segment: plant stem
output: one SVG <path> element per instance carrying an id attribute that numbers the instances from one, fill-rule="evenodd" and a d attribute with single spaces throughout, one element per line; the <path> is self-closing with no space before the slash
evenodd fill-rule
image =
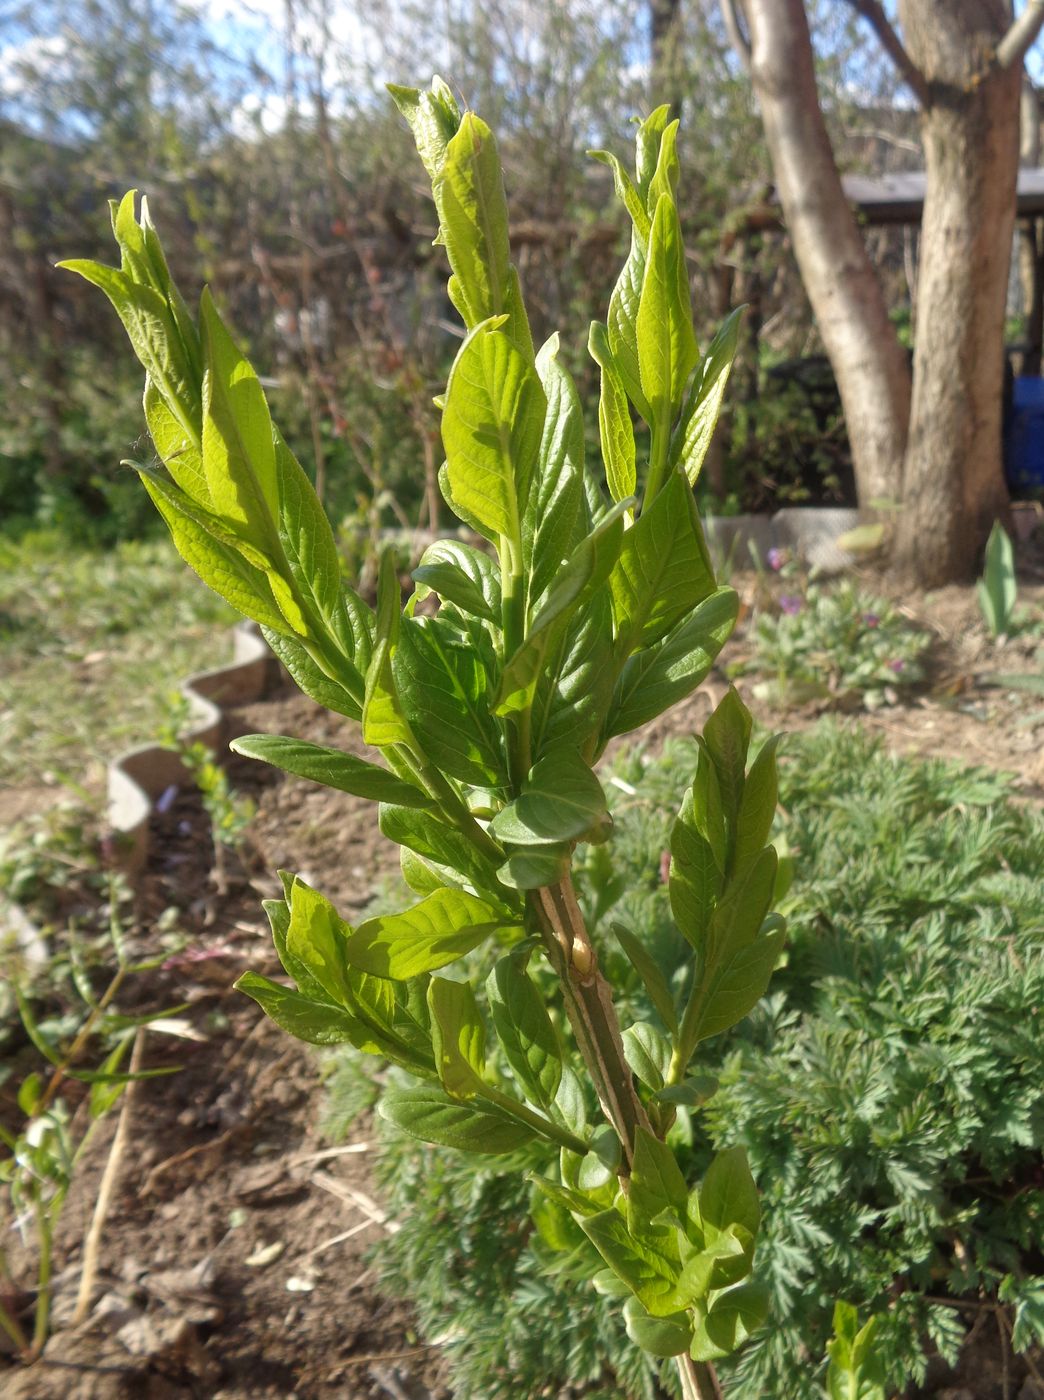
<path id="1" fill-rule="evenodd" d="M 585 1141 L 554 1122 L 543 1114 L 536 1111 L 487 1085 L 485 1093 L 487 1100 L 515 1119 L 533 1128 L 540 1134 L 557 1142 L 562 1146 L 581 1156 L 585 1155 L 591 1150 Z"/>
<path id="2" fill-rule="evenodd" d="M 74 1327 L 86 1320 L 98 1263 L 98 1253 L 112 1195 L 128 1135 L 130 1115 L 137 1081 L 131 1080 L 125 1089 L 116 1130 L 98 1191 L 96 1203 L 89 1229 L 84 1242 L 82 1269 L 73 1322 Z M 135 1035 L 128 1072 L 135 1074 L 140 1071 L 143 1059 L 145 1036 L 145 1027 L 139 1027 Z"/>
<path id="3" fill-rule="evenodd" d="M 723 1400 L 723 1393 L 712 1365 L 693 1361 L 691 1357 L 684 1353 L 674 1358 L 681 1385 L 683 1400 Z"/>
<path id="4" fill-rule="evenodd" d="M 650 464 L 642 504 L 643 510 L 647 509 L 652 503 L 660 489 L 667 460 L 670 432 L 669 416 L 665 423 L 663 414 L 656 414 L 651 433 Z"/>
<path id="5" fill-rule="evenodd" d="M 26 1354 L 29 1350 L 29 1342 L 24 1330 L 15 1316 L 9 1313 L 4 1306 L 0 1303 L 0 1328 L 10 1339 L 19 1353 Z"/>
<path id="6" fill-rule="evenodd" d="M 38 1201 L 35 1211 L 40 1254 L 37 1278 L 38 1288 L 32 1345 L 29 1354 L 29 1360 L 36 1360 L 42 1353 L 47 1340 L 50 1322 L 53 1243 L 52 1231 L 53 1225 L 46 1206 Z"/>
<path id="7" fill-rule="evenodd" d="M 576 899 L 570 875 L 556 884 L 534 892 L 533 903 L 547 954 L 561 981 L 565 1006 L 579 1050 L 592 1077 L 602 1109 L 620 1139 L 627 1174 L 632 1163 L 638 1127 L 652 1132 L 647 1113 L 637 1094 L 633 1077 L 624 1055 L 623 1044 L 609 986 L 598 969 L 597 958 Z"/>

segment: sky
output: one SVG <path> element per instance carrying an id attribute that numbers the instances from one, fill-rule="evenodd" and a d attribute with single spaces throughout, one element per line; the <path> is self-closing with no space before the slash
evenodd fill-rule
<path id="1" fill-rule="evenodd" d="M 233 121 L 242 136 L 259 129 L 270 132 L 282 125 L 288 104 L 284 46 L 288 12 L 294 16 L 300 106 L 307 109 L 306 91 L 320 44 L 320 26 L 314 17 L 325 5 L 333 51 L 323 67 L 323 82 L 336 110 L 338 93 L 350 93 L 356 98 L 391 77 L 425 81 L 427 74 L 382 73 L 378 32 L 385 39 L 401 28 L 402 8 L 392 0 L 385 6 L 370 0 L 280 0 L 181 0 L 200 15 L 219 48 L 242 66 L 239 78 L 252 66 L 270 75 L 247 82 Z M 69 59 L 69 40 L 62 31 L 63 0 L 0 0 L 0 103 L 17 118 L 24 84 L 22 65 L 58 68 Z M 444 71 L 452 61 L 443 38 L 455 7 L 459 12 L 468 0 L 440 0 L 438 5 L 418 5 L 412 13 L 431 15 L 430 31 L 402 49 L 405 54 L 427 53 L 434 71 Z M 1031 54 L 1029 68 L 1036 82 L 1044 82 L 1044 42 L 1038 41 Z M 513 0 L 521 32 L 526 29 L 527 0 Z M 162 9 L 165 0 L 141 0 L 144 5 Z M 852 71 L 852 88 L 859 89 L 862 80 L 857 70 Z M 524 31 L 510 36 L 515 44 L 527 42 Z M 635 0 L 635 14 L 644 16 L 644 0 Z M 894 18 L 897 0 L 885 0 L 886 8 Z M 876 42 L 864 24 L 869 54 Z M 643 61 L 637 53 L 629 58 L 630 63 Z M 1028 0 L 1017 0 L 1018 11 Z"/>

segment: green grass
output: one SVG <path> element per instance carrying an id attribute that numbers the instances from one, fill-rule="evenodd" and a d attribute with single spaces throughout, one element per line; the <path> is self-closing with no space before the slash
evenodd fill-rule
<path id="1" fill-rule="evenodd" d="M 0 540 L 0 787 L 62 782 L 99 792 L 103 764 L 124 747 L 151 739 L 164 715 L 169 694 L 189 672 L 220 663 L 230 655 L 228 629 L 237 616 L 186 569 L 166 541 L 123 543 L 106 552 L 71 548 L 55 536 L 36 535 L 14 543 Z"/>

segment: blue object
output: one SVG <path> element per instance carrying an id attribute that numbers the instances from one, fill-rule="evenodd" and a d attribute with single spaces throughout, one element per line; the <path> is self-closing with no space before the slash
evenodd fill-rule
<path id="1" fill-rule="evenodd" d="M 1044 378 L 1019 376 L 1014 378 L 1010 411 L 1007 416 L 1004 447 L 1005 470 L 1009 486 L 1013 493 L 1038 493 L 1044 486 Z"/>

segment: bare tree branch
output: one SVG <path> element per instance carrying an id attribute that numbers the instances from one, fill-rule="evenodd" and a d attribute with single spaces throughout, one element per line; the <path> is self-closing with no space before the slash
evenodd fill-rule
<path id="1" fill-rule="evenodd" d="M 1026 54 L 1038 35 L 1044 22 L 1044 0 L 1026 0 L 1025 8 L 1019 17 L 1011 26 L 998 45 L 995 56 L 997 65 L 1002 68 L 1008 68 L 1022 62 Z"/>
<path id="2" fill-rule="evenodd" d="M 721 9 L 723 21 L 730 41 L 744 68 L 749 71 L 751 56 L 750 41 L 745 28 L 741 7 L 741 0 L 721 0 Z"/>
<path id="3" fill-rule="evenodd" d="M 930 98 L 928 84 L 923 74 L 910 57 L 895 30 L 889 21 L 879 0 L 849 0 L 850 4 L 873 28 L 882 46 L 893 62 L 907 86 L 912 90 L 922 107 L 928 106 Z M 1031 4 L 1044 5 L 1044 0 L 1030 0 Z"/>

